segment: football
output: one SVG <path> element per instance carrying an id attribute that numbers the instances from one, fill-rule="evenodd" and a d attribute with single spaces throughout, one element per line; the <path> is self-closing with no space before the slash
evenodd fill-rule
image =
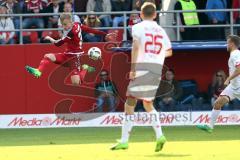
<path id="1" fill-rule="evenodd" d="M 102 57 L 101 53 L 101 49 L 97 47 L 92 47 L 88 50 L 88 54 L 91 59 L 96 60 L 101 59 L 101 55 Z"/>

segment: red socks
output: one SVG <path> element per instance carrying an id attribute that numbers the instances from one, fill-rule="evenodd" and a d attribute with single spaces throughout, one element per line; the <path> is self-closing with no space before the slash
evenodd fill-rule
<path id="1" fill-rule="evenodd" d="M 45 58 L 45 56 L 41 61 L 39 65 L 38 70 L 41 72 L 43 72 L 48 64 L 52 62 L 51 61 L 49 58 Z"/>

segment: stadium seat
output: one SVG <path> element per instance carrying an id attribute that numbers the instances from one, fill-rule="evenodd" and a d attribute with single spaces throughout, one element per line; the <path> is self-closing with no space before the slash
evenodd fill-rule
<path id="1" fill-rule="evenodd" d="M 23 32 L 23 34 L 22 34 L 24 38 L 24 40 L 27 39 L 29 39 L 30 42 L 33 43 L 38 43 L 38 33 L 35 31 L 31 31 L 33 32 Z M 27 40 L 25 40 L 27 41 L 29 41 Z"/>
<path id="2" fill-rule="evenodd" d="M 183 94 L 181 103 L 183 104 L 186 103 L 190 102 L 197 94 L 198 90 L 197 88 L 197 84 L 196 81 L 192 80 L 182 80 L 178 82 L 180 83 L 180 85 L 183 90 Z"/>

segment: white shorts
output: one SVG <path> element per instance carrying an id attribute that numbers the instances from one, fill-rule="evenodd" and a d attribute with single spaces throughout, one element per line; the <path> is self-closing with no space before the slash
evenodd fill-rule
<path id="1" fill-rule="evenodd" d="M 155 98 L 161 79 L 159 76 L 159 75 L 149 73 L 149 74 L 146 75 L 146 77 L 137 76 L 134 80 L 130 81 L 129 86 L 128 84 L 127 92 L 126 96 L 128 97 L 132 97 L 138 99 L 146 101 L 153 101 Z"/>
<path id="2" fill-rule="evenodd" d="M 222 92 L 220 95 L 221 96 L 225 96 L 229 97 L 230 101 L 232 101 L 234 99 L 239 99 L 240 101 L 240 88 L 234 89 L 232 85 L 230 83 Z"/>

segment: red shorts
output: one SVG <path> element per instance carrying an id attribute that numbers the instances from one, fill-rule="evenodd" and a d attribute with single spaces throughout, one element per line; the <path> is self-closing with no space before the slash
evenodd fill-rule
<path id="1" fill-rule="evenodd" d="M 54 54 L 56 58 L 56 59 L 55 63 L 61 65 L 59 64 L 63 64 L 71 69 L 72 73 L 71 71 L 71 76 L 78 75 L 80 76 L 81 81 L 83 80 L 87 72 L 87 70 L 85 70 L 81 69 L 81 65 L 80 60 L 81 55 L 80 54 L 78 58 L 76 54 L 59 53 L 55 53 L 57 54 Z"/>

